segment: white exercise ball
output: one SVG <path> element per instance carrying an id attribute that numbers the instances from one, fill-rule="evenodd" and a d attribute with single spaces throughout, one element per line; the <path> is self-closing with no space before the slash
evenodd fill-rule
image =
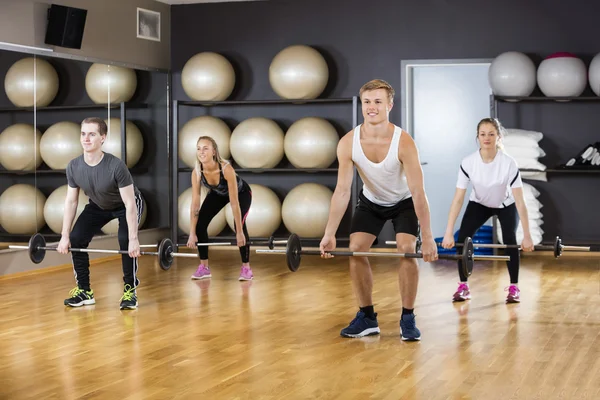
<path id="1" fill-rule="evenodd" d="M 328 66 L 323 56 L 315 49 L 309 46 L 303 45 L 292 45 L 280 51 L 273 59 L 269 68 L 269 80 L 272 88 L 276 94 L 285 99 L 315 99 L 322 93 L 328 83 L 329 75 Z"/>
<path id="2" fill-rule="evenodd" d="M 39 129 L 34 129 L 33 125 L 21 123 L 17 123 L 9 126 L 0 133 L 0 163 L 6 170 L 15 171 L 32 171 L 42 164 L 42 159 L 40 151 L 40 144 L 42 135 Z"/>
<path id="3" fill-rule="evenodd" d="M 16 107 L 31 107 L 35 106 L 40 107 L 48 106 L 53 101 L 57 94 L 59 89 L 59 78 L 57 73 L 53 66 L 47 61 L 38 57 L 29 57 L 18 60 L 10 67 L 5 76 L 4 86 L 7 97 Z"/>
<path id="4" fill-rule="evenodd" d="M 217 53 L 211 52 L 202 52 L 191 57 L 184 65 L 181 75 L 181 80 L 184 91 L 192 100 L 219 101 L 226 100 L 231 94 L 234 88 L 236 79 L 234 69 L 231 63 L 223 56 Z"/>
<path id="5" fill-rule="evenodd" d="M 180 159 L 190 168 L 194 168 L 197 157 L 197 142 L 199 137 L 204 136 L 209 136 L 214 139 L 217 145 L 221 158 L 225 159 L 229 159 L 230 155 L 230 146 L 231 130 L 223 120 L 212 116 L 201 116 L 192 119 L 185 123 L 179 132 L 178 143 L 178 150 Z"/>
<path id="6" fill-rule="evenodd" d="M 268 237 L 274 234 L 281 224 L 281 202 L 279 198 L 273 190 L 263 185 L 255 184 L 250 184 L 252 195 L 252 202 L 245 222 L 247 227 L 248 233 L 250 237 Z M 231 229 L 235 231 L 235 225 L 231 205 L 229 202 L 226 206 L 226 215 L 227 223 Z"/>
<path id="7" fill-rule="evenodd" d="M 492 62 L 488 71 L 488 80 L 493 93 L 499 96 L 514 96 L 523 97 L 531 95 L 536 85 L 536 67 L 532 60 L 524 53 L 513 51 L 509 51 L 498 55 Z"/>
<path id="8" fill-rule="evenodd" d="M 329 215 L 331 199 L 333 195 L 333 191 L 327 187 L 321 184 L 311 183 L 304 183 L 295 187 L 285 196 L 282 207 L 282 216 L 283 222 L 289 232 L 296 233 L 301 237 L 312 238 L 319 238 L 323 236 L 325 231 Z"/>
<path id="9" fill-rule="evenodd" d="M 588 81 L 591 88 L 594 93 L 598 96 L 600 96 L 600 52 L 594 56 L 591 62 L 588 69 Z"/>
<path id="10" fill-rule="evenodd" d="M 305 117 L 293 123 L 288 129 L 285 135 L 284 144 L 284 151 L 287 158 L 294 167 L 299 168 L 328 168 L 336 159 L 336 151 L 339 140 L 339 136 L 334 126 L 325 119 L 316 117 Z"/>
<path id="11" fill-rule="evenodd" d="M 587 84 L 587 70 L 583 61 L 570 53 L 556 53 L 547 57 L 539 66 L 537 72 L 537 81 L 541 91 L 548 97 L 563 97 L 580 96 L 585 89 Z"/>
<path id="12" fill-rule="evenodd" d="M 126 130 L 126 148 L 127 160 L 126 164 L 128 168 L 130 168 L 136 165 L 142 156 L 144 148 L 144 142 L 142 134 L 138 127 L 132 122 L 127 119 L 125 128 Z M 103 151 L 109 153 L 122 160 L 121 137 L 121 120 L 117 118 L 111 118 L 110 120 L 106 119 L 104 121 L 108 127 L 108 132 L 107 137 L 102 147 Z"/>
<path id="13" fill-rule="evenodd" d="M 284 132 L 273 120 L 261 117 L 254 117 L 242 121 L 233 131 L 230 140 L 230 149 L 231 155 L 237 164 L 244 168 L 272 168 L 279 164 L 284 155 Z"/>
<path id="14" fill-rule="evenodd" d="M 134 69 L 112 65 L 95 63 L 91 65 L 86 74 L 85 83 L 85 88 L 88 95 L 93 102 L 97 104 L 112 104 L 130 101 L 137 88 L 137 77 Z"/>
<path id="15" fill-rule="evenodd" d="M 118 218 L 115 218 L 103 226 L 101 229 L 102 232 L 107 235 L 114 234 L 118 234 L 119 222 Z M 147 207 L 145 201 L 142 196 L 143 205 L 142 212 L 138 226 L 138 230 L 142 228 L 146 220 L 147 216 Z"/>
<path id="16" fill-rule="evenodd" d="M 81 132 L 81 128 L 80 124 L 67 121 L 52 124 L 44 133 L 41 138 L 40 145 L 40 153 L 43 160 L 50 168 L 60 170 L 65 169 L 71 160 L 83 154 L 83 149 L 80 142 Z"/>
<path id="17" fill-rule="evenodd" d="M 192 200 L 193 188 L 191 187 L 180 194 L 178 198 L 178 226 L 185 234 L 189 234 L 190 230 L 190 216 Z M 207 232 L 209 237 L 214 237 L 221 233 L 226 226 L 225 207 L 219 211 L 211 221 L 208 226 Z M 201 190 L 200 207 L 205 199 L 208 191 L 205 187 L 201 186 Z"/>
<path id="18" fill-rule="evenodd" d="M 52 231 L 58 234 L 62 233 L 62 229 L 64 214 L 65 202 L 67 194 L 68 185 L 63 185 L 54 190 L 48 197 L 45 203 L 43 211 L 45 222 Z M 84 194 L 83 190 L 79 190 L 77 210 L 76 209 L 76 214 L 71 227 L 74 225 L 77 219 L 83 211 L 85 207 L 89 202 L 89 197 Z"/>
<path id="19" fill-rule="evenodd" d="M 45 225 L 44 212 L 44 207 L 46 200 L 46 196 L 38 189 L 32 185 L 26 184 L 15 184 L 6 189 L 0 196 L 0 226 L 10 234 L 33 234 L 39 231 Z"/>

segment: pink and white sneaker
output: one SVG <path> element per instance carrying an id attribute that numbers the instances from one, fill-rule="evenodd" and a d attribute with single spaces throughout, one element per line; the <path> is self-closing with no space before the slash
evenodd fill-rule
<path id="1" fill-rule="evenodd" d="M 456 302 L 460 302 L 471 299 L 471 296 L 468 284 L 466 283 L 459 283 L 458 290 L 454 293 L 453 297 L 453 301 Z"/>
<path id="2" fill-rule="evenodd" d="M 508 303 L 519 303 L 520 301 L 520 289 L 515 285 L 510 285 L 509 287 L 504 290 L 508 290 L 508 293 L 506 301 Z"/>
<path id="3" fill-rule="evenodd" d="M 252 271 L 250 267 L 246 267 L 242 266 L 239 278 L 238 280 L 241 281 L 248 281 L 253 280 L 253 275 Z"/>
<path id="4" fill-rule="evenodd" d="M 205 266 L 204 264 L 200 264 L 198 267 L 197 271 L 191 276 L 191 279 L 196 280 L 211 278 L 211 273 L 209 267 Z"/>

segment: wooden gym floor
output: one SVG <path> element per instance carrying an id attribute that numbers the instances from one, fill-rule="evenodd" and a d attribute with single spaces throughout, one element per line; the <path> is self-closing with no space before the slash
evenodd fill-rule
<path id="1" fill-rule="evenodd" d="M 508 276 L 503 262 L 477 262 L 471 281 L 472 301 L 455 305 L 450 301 L 458 278 L 453 262 L 421 263 L 421 277 L 416 314 L 423 341 L 410 343 L 400 341 L 398 320 L 401 308 L 393 259 L 373 258 L 376 304 L 382 335 L 360 339 L 343 339 L 338 332 L 353 318 L 356 309 L 347 270 L 347 257 L 327 260 L 306 256 L 298 273 L 287 272 L 283 256 L 251 254 L 256 281 L 238 283 L 239 252 L 211 249 L 213 279 L 193 282 L 189 278 L 195 268 L 194 259 L 178 259 L 168 273 L 159 269 L 151 256 L 140 259 L 139 310 L 121 312 L 118 307 L 122 289 L 121 261 L 113 260 L 92 266 L 92 285 L 96 295 L 97 305 L 68 310 L 61 303 L 75 283 L 70 268 L 0 281 L 0 399 L 368 399 L 600 399 L 600 259 L 589 257 L 524 256 L 521 273 L 522 304 L 505 305 Z"/>

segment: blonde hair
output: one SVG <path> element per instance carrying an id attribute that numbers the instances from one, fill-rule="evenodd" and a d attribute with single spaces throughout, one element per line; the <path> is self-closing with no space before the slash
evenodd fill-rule
<path id="1" fill-rule="evenodd" d="M 218 146 L 216 142 L 212 137 L 208 136 L 200 136 L 197 141 L 196 146 L 197 147 L 199 142 L 202 140 L 206 140 L 210 141 L 215 151 L 213 158 L 219 165 L 227 160 L 222 159 L 219 152 Z M 195 169 L 199 180 L 200 179 L 201 171 L 201 164 L 196 151 Z"/>
<path id="2" fill-rule="evenodd" d="M 476 139 L 476 141 L 479 135 L 479 130 L 482 124 L 489 124 L 493 125 L 496 130 L 498 134 L 499 140 L 496 146 L 496 148 L 500 150 L 504 150 L 504 145 L 503 147 L 502 139 L 505 135 L 504 132 L 504 128 L 498 119 L 494 118 L 484 118 L 477 124 Z"/>
<path id="3" fill-rule="evenodd" d="M 359 91 L 359 97 L 362 97 L 362 94 L 366 91 L 371 91 L 375 90 L 382 89 L 386 90 L 388 94 L 388 99 L 390 103 L 393 103 L 394 95 L 395 97 L 395 92 L 392 86 L 387 82 L 381 79 L 374 79 L 364 84 Z"/>

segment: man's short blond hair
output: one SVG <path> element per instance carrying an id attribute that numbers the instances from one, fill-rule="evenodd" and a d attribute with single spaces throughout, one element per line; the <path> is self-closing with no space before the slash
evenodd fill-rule
<path id="1" fill-rule="evenodd" d="M 395 92 L 392 86 L 387 82 L 381 79 L 374 79 L 364 84 L 361 88 L 358 95 L 362 98 L 363 93 L 366 91 L 371 91 L 375 90 L 382 89 L 386 90 L 388 94 L 388 99 L 390 103 L 393 103 L 394 95 L 395 97 Z"/>

